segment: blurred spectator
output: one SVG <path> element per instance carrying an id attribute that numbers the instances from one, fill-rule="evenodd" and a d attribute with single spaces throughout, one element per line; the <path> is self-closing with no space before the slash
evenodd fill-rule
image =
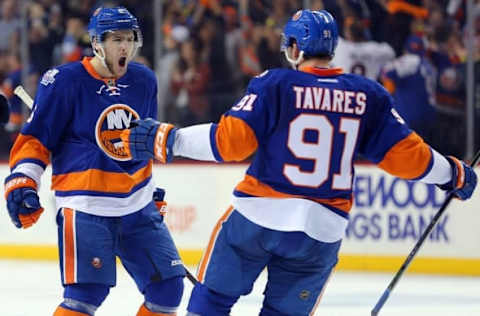
<path id="1" fill-rule="evenodd" d="M 386 64 L 383 70 L 382 80 L 385 87 L 394 97 L 396 109 L 409 126 L 430 143 L 435 144 L 432 139 L 433 133 L 433 129 L 436 123 L 435 107 L 435 88 L 436 74 L 434 69 L 430 62 L 425 57 L 425 48 L 423 39 L 416 36 L 410 36 L 405 44 L 404 54 L 398 58 Z"/>
<path id="2" fill-rule="evenodd" d="M 18 51 L 19 36 L 21 26 L 21 22 L 18 16 L 17 8 L 17 4 L 15 0 L 3 0 L 1 4 L 0 32 L 0 52 L 6 52 L 7 50 L 14 51 Z"/>
<path id="3" fill-rule="evenodd" d="M 8 72 L 6 77 L 2 84 L 2 92 L 7 98 L 9 102 L 10 106 L 10 117 L 9 121 L 5 126 L 6 131 L 10 133 L 14 133 L 19 131 L 23 123 L 23 116 L 22 101 L 13 92 L 16 86 L 20 85 L 21 83 L 22 70 L 20 58 L 17 54 L 9 54 L 7 57 Z"/>
<path id="4" fill-rule="evenodd" d="M 438 73 L 436 95 L 437 110 L 438 111 L 436 128 L 439 132 L 440 141 L 437 147 L 442 152 L 462 157 L 464 156 L 465 142 L 465 124 L 464 120 L 465 114 L 465 68 L 464 61 L 466 56 L 466 52 L 461 41 L 461 37 L 453 24 L 446 22 L 436 28 L 430 42 L 429 53 L 430 58 Z M 450 126 L 455 126 L 454 130 Z"/>
<path id="5" fill-rule="evenodd" d="M 439 107 L 445 112 L 461 114 L 464 109 L 464 93 L 462 86 L 463 75 L 459 72 L 461 63 L 463 63 L 466 57 L 466 51 L 461 41 L 461 37 L 451 24 L 445 23 L 436 28 L 429 46 L 429 54 L 432 61 L 438 72 L 437 101 Z"/>
<path id="6" fill-rule="evenodd" d="M 207 122 L 209 121 L 209 104 L 207 91 L 208 83 L 210 76 L 210 69 L 207 63 L 203 62 L 197 52 L 194 40 L 187 40 L 181 44 L 180 53 L 180 57 L 172 73 L 172 88 L 177 97 L 175 106 L 178 113 L 177 121 L 180 125 L 184 126 Z"/>
<path id="7" fill-rule="evenodd" d="M 61 47 L 62 56 L 61 63 L 64 63 L 81 60 L 85 56 L 92 56 L 92 48 L 91 48 L 89 36 L 86 30 L 86 26 L 82 19 L 78 17 L 69 17 L 66 21 L 66 30 Z"/>
<path id="8" fill-rule="evenodd" d="M 261 73 L 262 69 L 259 58 L 257 48 L 261 39 L 261 32 L 263 29 L 263 27 L 259 25 L 255 26 L 250 26 L 245 29 L 243 35 L 244 39 L 241 46 L 239 50 L 239 63 L 240 69 L 238 70 L 242 75 L 242 86 L 245 86 L 249 81 L 253 77 Z"/>
<path id="9" fill-rule="evenodd" d="M 236 7 L 232 5 L 228 5 L 223 7 L 223 15 L 225 23 L 225 44 L 226 56 L 230 71 L 234 84 L 234 88 L 238 90 L 234 94 L 240 93 L 242 80 L 242 74 L 238 66 L 241 53 L 241 49 L 244 44 L 243 30 L 240 26 L 238 15 L 239 15 L 238 11 Z"/>
<path id="10" fill-rule="evenodd" d="M 200 57 L 202 61 L 206 62 L 211 70 L 210 77 L 208 84 L 208 101 L 210 105 L 210 117 L 217 118 L 229 108 L 230 108 L 237 97 L 235 93 L 236 89 L 234 80 L 231 75 L 231 70 L 228 61 L 226 51 L 225 20 L 223 14 L 223 9 L 219 0 L 211 0 L 207 1 L 201 1 L 198 9 L 202 16 L 201 22 L 196 27 L 200 41 L 201 53 Z"/>
<path id="11" fill-rule="evenodd" d="M 261 34 L 260 32 L 261 37 L 257 49 L 257 54 L 259 58 L 261 70 L 262 71 L 273 68 L 281 67 L 282 65 L 283 56 L 279 50 L 281 39 L 281 31 L 278 27 L 277 21 L 270 17 L 266 20 L 266 24 L 263 28 Z"/>
<path id="12" fill-rule="evenodd" d="M 387 0 L 385 4 L 386 8 L 389 13 L 388 20 L 388 36 L 386 40 L 393 48 L 397 56 L 398 55 L 402 54 L 403 46 L 407 38 L 410 34 L 411 26 L 412 21 L 416 19 L 426 19 L 428 16 L 428 10 L 422 6 L 422 0 Z"/>
<path id="13" fill-rule="evenodd" d="M 41 73 L 43 73 L 51 67 L 53 63 L 53 58 L 52 58 L 54 50 L 56 44 L 61 42 L 62 35 L 58 33 L 56 29 L 49 29 L 48 16 L 43 6 L 37 3 L 32 3 L 29 9 L 29 17 L 31 21 L 29 32 L 30 61 L 34 67 L 36 69 Z"/>
<path id="14" fill-rule="evenodd" d="M 368 41 L 365 31 L 365 26 L 363 22 L 353 17 L 350 17 L 345 20 L 346 25 L 344 26 L 345 34 L 345 38 L 339 37 L 339 40 L 335 55 L 331 62 L 334 66 L 342 68 L 346 73 L 352 73 L 364 76 L 373 80 L 379 79 L 381 68 L 389 61 L 394 60 L 395 54 L 391 46 L 386 43 L 380 43 L 373 41 Z"/>
<path id="15" fill-rule="evenodd" d="M 172 121 L 176 120 L 176 109 L 174 106 L 174 96 L 171 89 L 172 73 L 174 68 L 177 68 L 179 57 L 179 50 L 178 48 L 179 44 L 183 42 L 189 38 L 189 30 L 184 26 L 177 25 L 172 28 L 168 27 L 165 27 L 163 40 L 164 46 L 164 52 L 159 61 L 159 68 L 157 73 L 158 83 L 158 92 L 159 96 L 158 105 L 158 109 L 159 115 L 166 115 L 167 121 Z"/>

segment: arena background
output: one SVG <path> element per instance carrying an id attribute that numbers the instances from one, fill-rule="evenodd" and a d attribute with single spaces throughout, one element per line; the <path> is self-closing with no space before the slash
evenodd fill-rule
<path id="1" fill-rule="evenodd" d="M 444 0 L 416 0 L 268 1 L 254 0 L 226 1 L 214 0 L 150 1 L 2 0 L 0 23 L 0 76 L 3 93 L 9 97 L 14 110 L 9 122 L 0 132 L 0 177 L 8 176 L 8 151 L 30 111 L 11 92 L 20 83 L 33 96 L 42 73 L 55 65 L 77 60 L 91 53 L 85 26 L 92 11 L 98 6 L 124 5 L 138 17 L 143 31 L 144 45 L 136 59 L 155 70 L 159 83 L 159 118 L 181 126 L 218 120 L 221 113 L 230 107 L 241 94 L 249 79 L 269 68 L 286 66 L 279 51 L 282 24 L 299 8 L 328 9 L 338 20 L 342 37 L 348 40 L 353 26 L 359 31 L 363 42 L 388 43 L 398 59 L 403 53 L 404 42 L 413 34 L 425 42 L 425 56 L 436 69 L 434 115 L 422 117 L 426 124 L 432 125 L 432 132 L 422 135 L 444 154 L 452 154 L 468 160 L 480 146 L 479 127 L 475 123 L 480 111 L 479 67 L 480 45 L 480 1 Z M 396 271 L 444 199 L 444 194 L 433 186 L 396 179 L 357 157 L 358 161 L 354 188 L 356 196 L 350 224 L 342 247 L 339 269 Z M 156 183 L 167 190 L 168 212 L 166 219 L 185 263 L 195 265 L 200 259 L 202 251 L 217 220 L 229 205 L 233 187 L 242 177 L 247 164 L 229 164 L 221 165 L 178 160 L 171 165 L 155 165 L 154 176 Z M 480 233 L 478 229 L 480 194 L 478 190 L 468 202 L 454 201 L 443 216 L 408 271 L 426 273 L 480 275 Z M 55 210 L 48 169 L 42 178 L 40 198 L 46 212 L 35 226 L 27 230 L 18 230 L 11 224 L 4 205 L 0 214 L 0 259 L 57 260 Z M 376 79 L 384 83 L 381 71 Z"/>

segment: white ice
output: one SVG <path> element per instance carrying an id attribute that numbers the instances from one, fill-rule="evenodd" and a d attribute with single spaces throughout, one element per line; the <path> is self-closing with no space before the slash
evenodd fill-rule
<path id="1" fill-rule="evenodd" d="M 480 277 L 423 276 L 407 273 L 402 277 L 379 314 L 383 316 L 451 316 L 473 316 L 480 315 Z M 62 291 L 57 263 L 51 262 L 12 261 L 5 260 L 0 262 L 0 316 L 50 316 L 61 300 Z M 393 277 L 393 273 L 358 273 L 336 272 L 331 279 L 318 309 L 315 315 L 332 316 L 353 316 L 370 315 L 371 310 Z M 97 310 L 96 316 L 134 316 L 142 301 L 141 295 L 137 291 L 135 285 L 124 270 L 119 265 L 117 284 L 101 307 Z M 257 282 L 253 291 L 250 295 L 241 298 L 232 311 L 231 316 L 254 316 L 258 314 L 263 298 L 262 293 L 267 276 L 263 273 Z M 186 288 L 178 316 L 184 316 L 187 302 L 192 287 L 189 281 L 185 280 Z"/>

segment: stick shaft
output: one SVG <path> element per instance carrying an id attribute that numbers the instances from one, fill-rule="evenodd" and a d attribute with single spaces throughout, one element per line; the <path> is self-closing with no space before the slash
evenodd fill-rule
<path id="1" fill-rule="evenodd" d="M 18 96 L 29 108 L 31 110 L 33 107 L 34 100 L 33 102 L 33 100 L 23 87 L 24 86 L 18 85 L 14 90 L 14 94 Z"/>
<path id="2" fill-rule="evenodd" d="M 385 303 L 397 283 L 405 271 L 408 267 L 418 251 L 423 244 L 425 240 L 431 232 L 438 221 L 450 203 L 453 198 L 453 194 L 449 194 L 444 202 L 441 207 L 434 216 L 429 224 L 402 265 L 378 301 L 371 313 L 372 316 L 376 316 Z M 476 154 L 471 163 L 470 166 L 473 167 L 477 164 L 480 157 L 480 149 Z"/>

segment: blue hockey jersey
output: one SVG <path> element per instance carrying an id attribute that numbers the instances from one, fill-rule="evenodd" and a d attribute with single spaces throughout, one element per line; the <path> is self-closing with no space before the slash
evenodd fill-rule
<path id="1" fill-rule="evenodd" d="M 233 206 L 248 219 L 264 227 L 284 231 L 303 231 L 319 241 L 332 242 L 341 239 L 345 230 L 353 200 L 352 189 L 354 174 L 354 158 L 360 154 L 393 175 L 407 179 L 419 179 L 432 183 L 444 183 L 450 179 L 450 168 L 446 160 L 432 149 L 415 133 L 411 131 L 394 109 L 392 98 L 382 86 L 371 80 L 352 74 L 343 74 L 341 69 L 325 69 L 306 67 L 298 71 L 290 69 L 275 69 L 267 71 L 251 81 L 243 98 L 223 115 L 219 123 L 210 126 L 208 133 L 211 155 L 215 161 L 240 161 L 256 152 L 243 180 L 236 187 L 233 193 Z M 201 138 L 203 126 L 195 130 L 189 128 L 179 129 L 173 154 L 194 158 L 208 159 L 208 153 L 202 152 L 199 144 L 206 143 Z M 186 144 L 193 144 L 190 150 Z"/>
<path id="2" fill-rule="evenodd" d="M 90 63 L 90 58 L 86 58 L 82 61 L 68 64 L 52 69 L 45 73 L 39 84 L 32 113 L 11 150 L 10 167 L 15 172 L 22 172 L 31 177 L 39 184 L 41 175 L 48 164 L 52 162 L 52 188 L 55 192 L 57 207 L 65 207 L 93 214 L 107 216 L 121 216 L 138 210 L 151 200 L 154 187 L 151 177 L 152 161 L 131 161 L 126 155 L 119 135 L 124 129 L 129 127 L 131 121 L 138 118 L 156 118 L 157 110 L 157 88 L 154 73 L 144 66 L 137 63 L 130 63 L 126 74 L 117 80 L 100 78 Z"/>

